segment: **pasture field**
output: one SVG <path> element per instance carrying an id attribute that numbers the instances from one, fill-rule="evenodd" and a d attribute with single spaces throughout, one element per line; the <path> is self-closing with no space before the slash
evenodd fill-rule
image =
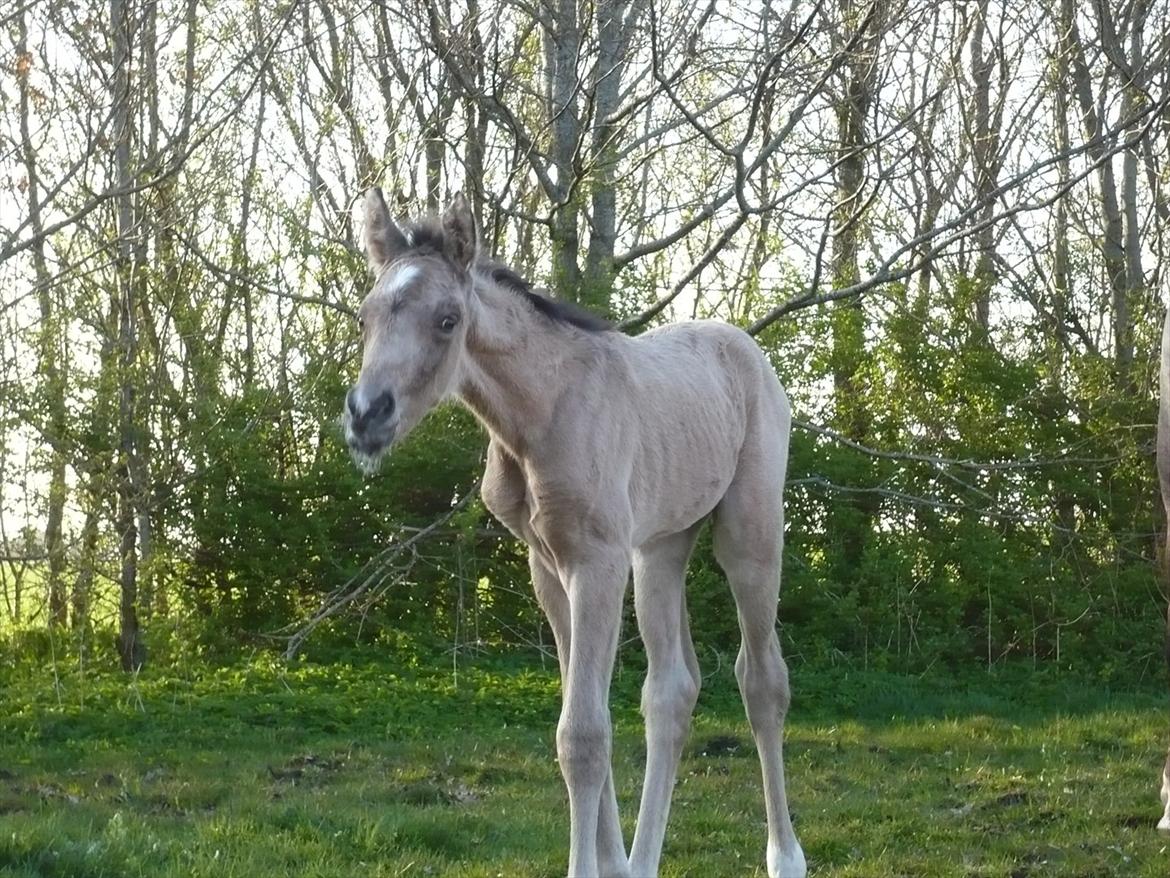
<path id="1" fill-rule="evenodd" d="M 553 663 L 537 659 L 461 662 L 459 668 L 398 665 L 370 651 L 330 664 L 279 664 L 263 657 L 216 668 L 195 664 L 145 672 L 137 678 L 49 666 L 0 669 L 0 875 L 84 878 L 135 876 L 465 876 L 469 878 L 550 878 L 564 874 L 568 812 L 552 746 L 559 698 Z M 920 677 L 794 664 L 795 699 L 787 739 L 790 794 L 798 832 L 815 876 L 986 876 L 990 878 L 1165 876 L 1170 873 L 1170 840 L 1156 834 L 1156 776 L 1168 729 L 1165 691 L 1159 678 L 1127 691 L 1024 669 Z M 764 831 L 758 769 L 726 660 L 709 672 L 681 770 L 663 860 L 663 876 L 762 876 Z M 643 744 L 637 706 L 641 673 L 628 662 L 619 670 L 614 691 L 615 771 L 629 843 L 639 790 Z"/>

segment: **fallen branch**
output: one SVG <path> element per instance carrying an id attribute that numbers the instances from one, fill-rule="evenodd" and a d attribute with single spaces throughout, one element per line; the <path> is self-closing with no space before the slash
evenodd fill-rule
<path id="1" fill-rule="evenodd" d="M 413 532 L 410 536 L 392 543 L 368 561 L 357 574 L 326 596 L 318 610 L 297 630 L 289 636 L 284 656 L 292 660 L 310 634 L 323 622 L 339 613 L 367 594 L 374 596 L 401 579 L 412 568 L 417 556 L 417 545 L 434 535 L 479 494 L 480 483 L 478 482 L 445 513 L 430 524 Z M 408 563 L 396 563 L 404 556 L 408 556 Z M 392 582 L 386 584 L 391 575 L 395 577 Z"/>

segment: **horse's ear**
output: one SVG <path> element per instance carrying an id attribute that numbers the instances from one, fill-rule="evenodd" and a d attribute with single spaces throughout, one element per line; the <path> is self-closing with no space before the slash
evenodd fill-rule
<path id="1" fill-rule="evenodd" d="M 458 267 L 466 270 L 474 263 L 478 245 L 478 235 L 472 209 L 466 197 L 461 193 L 457 193 L 442 215 L 441 222 L 444 238 L 444 254 Z"/>
<path id="2" fill-rule="evenodd" d="M 373 271 L 378 273 L 395 258 L 408 248 L 408 244 L 406 238 L 392 219 L 381 190 L 373 187 L 366 194 L 364 207 L 365 225 L 365 242 L 368 261 Z"/>

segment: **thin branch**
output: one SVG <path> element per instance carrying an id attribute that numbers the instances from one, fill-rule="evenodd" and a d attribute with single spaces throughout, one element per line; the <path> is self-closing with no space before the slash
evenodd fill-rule
<path id="1" fill-rule="evenodd" d="M 393 543 L 369 560 L 355 576 L 326 596 L 318 610 L 293 633 L 287 637 L 285 659 L 292 659 L 312 632 L 326 620 L 340 613 L 368 592 L 399 581 L 413 565 L 418 545 L 439 531 L 479 495 L 479 481 L 449 510 L 426 527 L 421 528 L 405 539 Z M 410 557 L 406 564 L 397 568 L 391 567 L 405 557 Z M 392 575 L 394 581 L 386 583 Z"/>
<path id="2" fill-rule="evenodd" d="M 1157 114 L 1170 106 L 1170 97 L 1157 104 L 1149 105 L 1131 118 L 1123 120 L 1110 132 L 1090 139 L 1070 149 L 1040 160 L 973 202 L 951 220 L 919 234 L 893 251 L 870 277 L 857 283 L 819 295 L 814 287 L 774 308 L 747 328 L 749 334 L 756 335 L 786 314 L 819 304 L 857 296 L 878 286 L 905 278 L 915 273 L 951 244 L 967 238 L 989 225 L 996 224 L 1017 214 L 1035 210 L 1051 205 L 1064 196 L 1114 155 L 1127 149 L 1144 139 L 1157 119 Z M 1147 120 L 1134 136 L 1119 141 L 1109 149 L 1104 149 L 1084 170 L 1072 177 L 1049 197 L 1036 202 L 1022 202 L 971 225 L 966 225 L 987 203 L 997 201 L 1005 194 L 1033 178 L 1041 171 L 1067 158 L 1098 150 L 1121 132 L 1131 127 L 1143 118 Z M 892 268 L 902 256 L 928 242 L 931 246 L 916 259 L 912 259 L 900 269 Z M 952 231 L 938 242 L 939 236 Z"/>

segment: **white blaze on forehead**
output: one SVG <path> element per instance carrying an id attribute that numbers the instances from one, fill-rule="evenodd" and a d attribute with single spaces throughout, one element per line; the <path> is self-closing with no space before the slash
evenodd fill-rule
<path id="1" fill-rule="evenodd" d="M 403 267 L 395 273 L 385 288 L 385 295 L 392 299 L 396 297 L 417 280 L 423 274 L 419 265 L 411 264 Z"/>

